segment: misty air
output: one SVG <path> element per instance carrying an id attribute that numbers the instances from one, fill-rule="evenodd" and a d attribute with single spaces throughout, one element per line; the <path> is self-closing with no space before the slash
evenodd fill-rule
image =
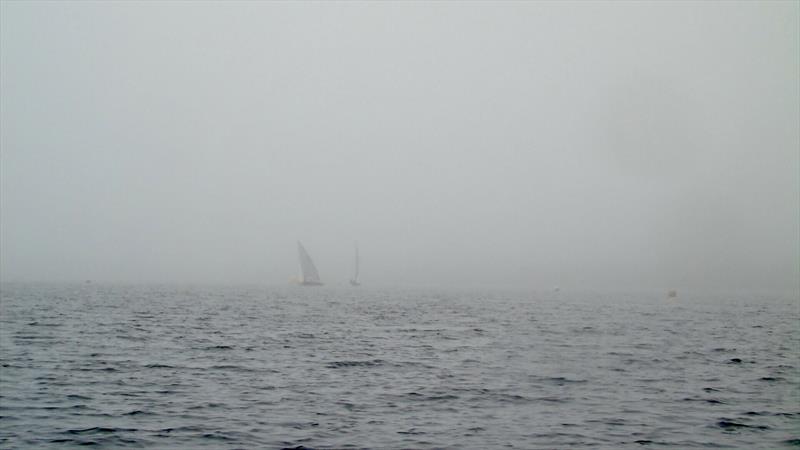
<path id="1" fill-rule="evenodd" d="M 29 2 L 1 0 L 0 16 L 0 449 L 73 447 L 333 449 L 348 448 L 788 448 L 800 446 L 800 1 L 522 2 L 299 1 Z"/>

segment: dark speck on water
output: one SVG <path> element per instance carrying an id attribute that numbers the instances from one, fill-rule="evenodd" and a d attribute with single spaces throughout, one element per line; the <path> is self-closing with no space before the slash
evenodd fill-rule
<path id="1" fill-rule="evenodd" d="M 800 333 L 797 298 L 774 296 L 694 296 L 688 291 L 675 301 L 665 302 L 662 293 L 618 295 L 562 292 L 400 290 L 316 288 L 117 286 L 96 283 L 71 285 L 3 284 L 0 293 L 0 449 L 94 446 L 101 448 L 269 448 L 273 449 L 352 448 L 787 448 L 800 446 Z"/>

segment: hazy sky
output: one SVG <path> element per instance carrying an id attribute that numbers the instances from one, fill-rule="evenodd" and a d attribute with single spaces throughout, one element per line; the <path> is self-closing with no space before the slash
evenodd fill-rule
<path id="1" fill-rule="evenodd" d="M 670 287 L 798 289 L 800 266 L 800 2 L 440 3 L 5 2 L 0 7 L 0 277 L 4 280 L 198 281 L 283 283 L 298 272 L 296 240 L 302 240 L 328 284 L 343 284 L 351 276 L 354 239 L 361 245 L 363 283 L 593 287 Z"/>

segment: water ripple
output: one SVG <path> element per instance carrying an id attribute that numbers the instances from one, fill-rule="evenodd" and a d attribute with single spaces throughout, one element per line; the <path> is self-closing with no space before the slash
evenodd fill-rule
<path id="1" fill-rule="evenodd" d="M 552 293 L 466 292 L 440 290 L 317 289 L 240 287 L 111 286 L 94 283 L 89 285 L 2 284 L 0 296 L 0 448 L 60 448 L 66 445 L 123 448 L 517 448 L 800 448 L 800 373 L 796 350 L 800 344 L 799 313 L 797 299 L 697 296 L 688 301 L 664 303 L 663 296 Z"/>

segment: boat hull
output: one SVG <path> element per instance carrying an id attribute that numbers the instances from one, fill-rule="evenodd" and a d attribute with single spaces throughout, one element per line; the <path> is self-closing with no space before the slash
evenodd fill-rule
<path id="1" fill-rule="evenodd" d="M 299 283 L 299 285 L 306 286 L 321 286 L 324 284 L 321 282 L 307 281 L 303 281 Z"/>

